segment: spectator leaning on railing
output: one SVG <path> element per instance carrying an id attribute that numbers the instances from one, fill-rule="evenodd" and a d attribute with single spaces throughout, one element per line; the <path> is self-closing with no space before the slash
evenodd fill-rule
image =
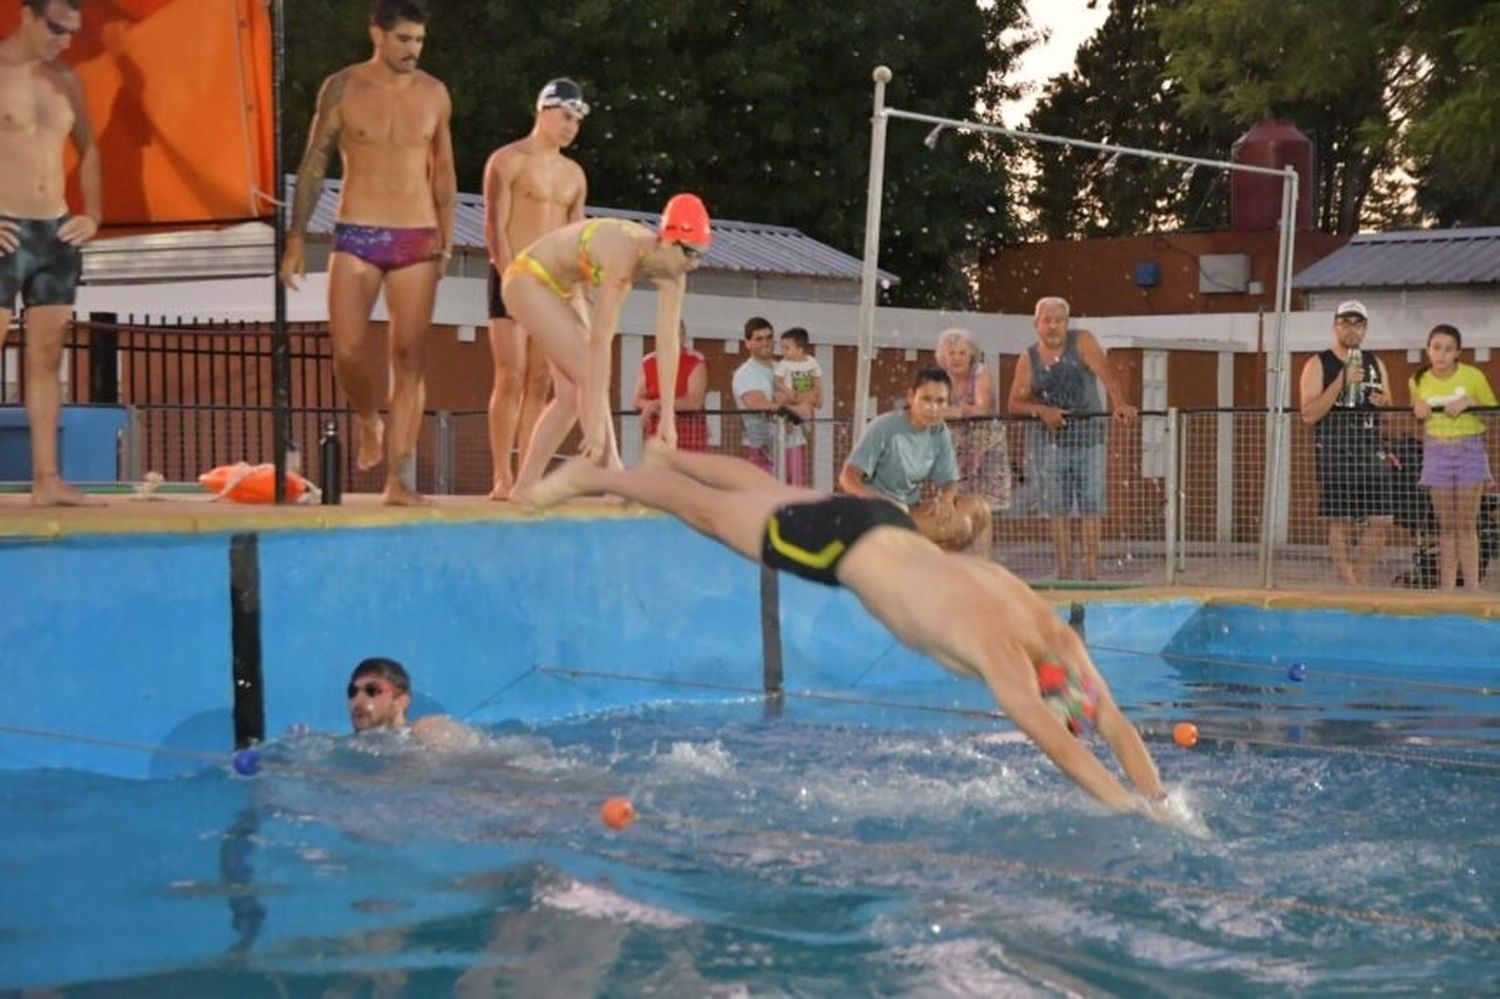
<path id="1" fill-rule="evenodd" d="M 1071 577 L 1071 519 L 1080 521 L 1083 555 L 1083 579 L 1097 579 L 1102 515 L 1105 511 L 1104 485 L 1106 424 L 1099 418 L 1072 418 L 1076 415 L 1102 412 L 1095 377 L 1105 386 L 1115 419 L 1129 421 L 1137 415 L 1136 407 L 1126 403 L 1116 377 L 1107 364 L 1105 352 L 1091 332 L 1068 328 L 1070 310 L 1066 299 L 1045 296 L 1037 301 L 1033 320 L 1039 339 L 1020 356 L 1007 405 L 1011 416 L 1033 416 L 1041 423 L 1027 426 L 1026 457 L 1030 477 L 1041 484 L 1041 512 L 1050 516 L 1058 577 Z"/>
<path id="2" fill-rule="evenodd" d="M 948 404 L 951 385 L 947 373 L 937 367 L 920 368 L 907 395 L 907 406 L 878 416 L 865 429 L 838 478 L 839 488 L 852 495 L 890 499 L 909 512 L 920 534 L 951 552 L 971 548 L 976 554 L 989 559 L 992 555 L 991 509 L 982 497 L 958 493 L 961 482 L 951 437 L 942 415 Z M 930 500 L 922 501 L 923 486 L 929 482 L 938 490 Z"/>
<path id="3" fill-rule="evenodd" d="M 1010 508 L 1012 479 L 1006 427 L 995 415 L 993 379 L 989 371 L 979 358 L 979 351 L 969 331 L 961 328 L 951 328 L 939 334 L 934 357 L 952 381 L 950 402 L 943 415 L 951 424 L 960 473 L 968 489 L 981 496 L 997 511 Z"/>
<path id="4" fill-rule="evenodd" d="M 1439 529 L 1439 585 L 1447 591 L 1456 588 L 1460 566 L 1466 586 L 1475 590 L 1481 582 L 1478 519 L 1481 495 L 1485 486 L 1493 481 L 1485 445 L 1485 423 L 1475 414 L 1467 412 L 1472 406 L 1497 406 L 1495 393 L 1483 372 L 1458 360 L 1463 340 L 1458 329 L 1445 323 L 1434 327 L 1427 337 L 1426 361 L 1414 373 L 1409 384 L 1415 418 L 1426 422 L 1421 485 L 1428 488 Z"/>

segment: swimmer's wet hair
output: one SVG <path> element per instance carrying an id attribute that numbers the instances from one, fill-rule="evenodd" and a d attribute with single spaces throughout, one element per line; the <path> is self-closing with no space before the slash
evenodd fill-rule
<path id="1" fill-rule="evenodd" d="M 371 25 L 388 31 L 401 21 L 424 25 L 428 22 L 430 15 L 425 0 L 372 0 L 369 21 Z"/>
<path id="2" fill-rule="evenodd" d="M 354 682 L 366 677 L 371 677 L 383 680 L 392 686 L 399 693 L 410 693 L 410 678 L 404 667 L 397 661 L 384 657 L 371 657 L 363 660 L 357 665 L 350 677 L 350 681 Z"/>
<path id="3" fill-rule="evenodd" d="M 22 7 L 31 9 L 36 16 L 43 16 L 52 0 L 21 0 Z M 75 10 L 81 10 L 82 0 L 60 0 Z"/>

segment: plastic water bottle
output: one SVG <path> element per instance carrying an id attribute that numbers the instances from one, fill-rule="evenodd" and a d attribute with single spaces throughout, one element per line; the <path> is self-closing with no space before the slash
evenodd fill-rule
<path id="1" fill-rule="evenodd" d="M 1344 404 L 1350 407 L 1357 407 L 1364 401 L 1365 387 L 1368 380 L 1368 371 L 1362 372 L 1364 380 L 1359 382 L 1347 381 L 1348 372 L 1353 368 L 1363 368 L 1362 351 L 1357 346 L 1349 350 L 1345 368 L 1346 380 L 1344 391 Z"/>
<path id="2" fill-rule="evenodd" d="M 341 503 L 341 490 L 342 451 L 337 432 L 336 420 L 328 420 L 319 441 L 322 497 L 322 503 L 326 505 L 337 505 Z"/>

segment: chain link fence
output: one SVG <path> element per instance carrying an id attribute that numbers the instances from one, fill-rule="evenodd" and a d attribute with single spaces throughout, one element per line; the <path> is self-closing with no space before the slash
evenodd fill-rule
<path id="1" fill-rule="evenodd" d="M 1352 563 L 1366 567 L 1361 584 L 1378 587 L 1435 587 L 1439 527 L 1425 488 L 1419 486 L 1423 429 L 1408 410 L 1378 415 L 1373 452 L 1321 457 L 1314 431 L 1294 413 L 1275 414 L 1251 408 L 1148 412 L 1130 423 L 1101 416 L 1079 446 L 1063 446 L 1036 420 L 976 419 L 951 423 L 965 491 L 981 494 L 993 507 L 996 558 L 1029 581 L 1107 585 L 1180 584 L 1295 587 L 1348 585 L 1333 556 L 1324 492 L 1340 460 L 1361 463 L 1354 473 L 1369 480 L 1382 513 L 1348 523 Z M 121 450 L 122 479 L 135 480 L 154 469 L 171 481 L 189 481 L 214 465 L 271 460 L 271 420 L 269 412 L 183 406 L 131 407 Z M 690 446 L 766 463 L 790 481 L 799 467 L 811 487 L 831 491 L 854 443 L 848 421 L 814 420 L 799 426 L 754 412 L 702 412 Z M 493 471 L 484 411 L 428 413 L 419 442 L 418 488 L 433 495 L 483 496 L 489 492 Z M 345 492 L 378 492 L 383 484 L 384 466 L 361 472 L 354 467 L 352 414 L 339 408 L 295 409 L 292 440 L 300 447 L 305 475 L 319 479 L 318 440 L 331 420 L 342 444 Z M 1493 567 L 1500 544 L 1500 497 L 1492 483 L 1482 501 L 1478 527 L 1482 561 Z M 628 466 L 638 461 L 643 440 L 640 415 L 626 412 L 615 416 L 622 454 Z M 1481 411 L 1491 466 L 1500 469 L 1500 412 Z M 1282 469 L 1267 469 L 1268 446 L 1279 420 L 1286 441 Z M 1098 505 L 1082 502 L 1066 485 L 1074 479 L 1094 488 Z M 750 447 L 761 437 L 757 424 L 769 432 L 769 447 Z M 577 450 L 576 432 L 561 453 Z"/>

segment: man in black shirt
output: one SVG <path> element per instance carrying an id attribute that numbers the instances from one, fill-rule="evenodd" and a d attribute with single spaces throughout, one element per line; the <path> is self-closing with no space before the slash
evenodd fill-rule
<path id="1" fill-rule="evenodd" d="M 1382 445 L 1378 410 L 1393 405 L 1388 372 L 1381 358 L 1360 349 L 1368 328 L 1368 312 L 1362 302 L 1351 300 L 1338 304 L 1333 323 L 1334 345 L 1307 360 L 1300 376 L 1300 414 L 1304 423 L 1313 427 L 1317 471 L 1322 490 L 1318 515 L 1328 521 L 1329 546 L 1339 579 L 1350 585 L 1366 585 L 1394 517 L 1390 470 Z"/>

